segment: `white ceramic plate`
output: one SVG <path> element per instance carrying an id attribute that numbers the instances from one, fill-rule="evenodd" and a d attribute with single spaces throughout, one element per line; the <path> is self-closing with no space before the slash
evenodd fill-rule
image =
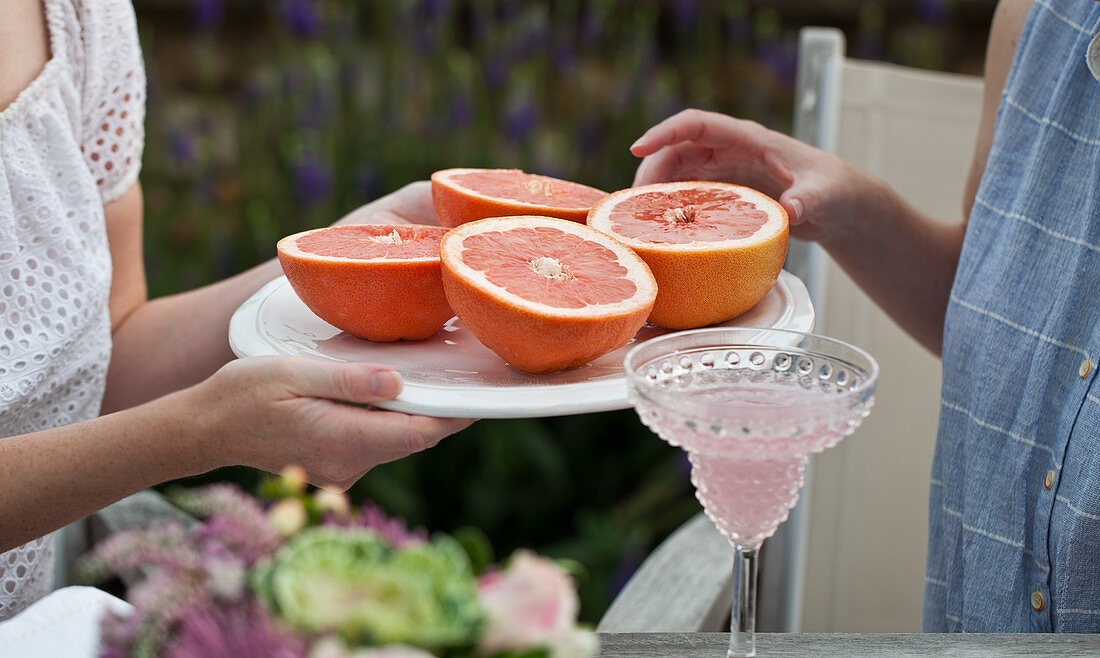
<path id="1" fill-rule="evenodd" d="M 237 356 L 296 355 L 346 362 L 354 361 L 375 362 L 399 371 L 405 386 L 398 399 L 374 406 L 391 410 L 443 417 L 494 418 L 546 417 L 629 408 L 622 364 L 626 352 L 634 343 L 671 332 L 646 324 L 628 345 L 607 354 L 587 366 L 545 375 L 530 375 L 511 368 L 467 331 L 459 319 L 454 317 L 438 334 L 424 341 L 375 343 L 350 336 L 320 319 L 301 302 L 284 276 L 265 285 L 235 312 L 230 322 L 229 341 Z M 783 270 L 775 286 L 758 305 L 740 317 L 718 326 L 776 328 L 812 331 L 815 315 L 805 286 L 797 277 Z"/>

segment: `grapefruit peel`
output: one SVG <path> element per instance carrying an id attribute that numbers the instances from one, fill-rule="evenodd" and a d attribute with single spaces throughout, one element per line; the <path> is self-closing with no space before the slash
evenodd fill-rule
<path id="1" fill-rule="evenodd" d="M 447 298 L 464 325 L 477 339 L 516 369 L 535 374 L 581 366 L 628 343 L 645 322 L 657 295 L 656 282 L 643 260 L 615 239 L 576 222 L 541 216 L 514 216 L 485 219 L 464 224 L 448 232 L 441 241 L 442 275 Z M 603 297 L 609 300 L 604 303 L 591 301 Z M 559 248 L 566 243 L 574 248 Z"/>
<path id="2" fill-rule="evenodd" d="M 774 286 L 786 256 L 789 234 L 788 215 L 779 203 L 754 189 L 725 183 L 688 181 L 648 185 L 614 192 L 594 206 L 587 219 L 589 225 L 608 234 L 632 249 L 649 265 L 660 289 L 648 322 L 675 330 L 706 326 L 733 319 L 755 306 Z M 739 221 L 746 214 L 745 225 L 733 229 L 724 224 Z M 724 232 L 736 237 L 722 238 Z M 688 198 L 696 203 L 681 203 Z"/>
<path id="3" fill-rule="evenodd" d="M 440 227 L 416 225 L 342 225 L 301 232 L 285 237 L 277 243 L 277 251 L 284 273 L 298 297 L 322 320 L 357 337 L 377 342 L 426 339 L 436 333 L 454 314 L 448 305 L 442 285 L 438 244 L 446 230 Z"/>

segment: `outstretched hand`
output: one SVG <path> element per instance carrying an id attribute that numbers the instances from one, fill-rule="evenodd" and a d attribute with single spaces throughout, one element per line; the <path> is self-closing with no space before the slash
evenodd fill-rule
<path id="1" fill-rule="evenodd" d="M 750 121 L 737 119 L 723 114 L 690 109 L 681 112 L 652 127 L 631 146 L 634 155 L 644 158 L 636 173 L 634 185 L 680 180 L 703 180 L 734 183 L 754 188 L 777 199 L 788 213 L 793 235 L 803 239 L 817 240 L 840 227 L 841 223 L 853 214 L 853 205 L 867 176 L 838 157 Z"/>
<path id="2" fill-rule="evenodd" d="M 399 394 L 402 384 L 396 371 L 366 363 L 336 363 L 295 357 L 256 357 L 231 362 L 194 389 L 194 409 L 203 411 L 195 420 L 229 464 L 244 464 L 275 473 L 290 463 L 305 467 L 312 484 L 348 488 L 373 467 L 430 448 L 445 437 L 468 426 L 473 420 L 432 418 L 356 406 L 392 399 Z"/>

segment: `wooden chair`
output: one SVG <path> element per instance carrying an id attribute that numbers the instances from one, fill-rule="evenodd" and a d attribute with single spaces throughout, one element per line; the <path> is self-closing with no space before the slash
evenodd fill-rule
<path id="1" fill-rule="evenodd" d="M 923 580 L 928 480 L 939 399 L 939 362 L 900 330 L 858 290 L 818 246 L 792 241 L 786 267 L 806 283 L 817 312 L 817 331 L 862 345 L 878 358 L 883 371 L 875 410 L 856 436 L 813 460 L 799 506 L 761 550 L 757 628 L 763 631 L 797 632 L 803 629 L 803 609 L 831 608 L 824 623 L 815 612 L 814 630 L 900 630 L 895 628 L 858 628 L 852 617 L 874 607 L 891 611 L 876 623 L 881 627 L 912 617 L 919 624 L 920 588 Z M 796 138 L 842 156 L 888 182 L 918 208 L 933 216 L 957 218 L 980 115 L 982 84 L 978 78 L 847 59 L 843 34 L 837 29 L 809 27 L 800 31 L 794 131 Z M 650 555 L 613 602 L 597 627 L 603 632 L 726 631 L 732 592 L 732 550 L 702 513 L 677 530 Z M 860 613 L 837 614 L 836 592 L 844 593 L 849 610 L 857 587 L 863 587 Z M 867 536 L 881 540 L 887 534 L 894 547 L 868 558 Z M 895 519 L 879 519 L 880 527 L 857 526 L 861 514 L 887 514 L 894 509 Z M 843 575 L 854 570 L 852 554 L 860 551 L 861 586 Z M 901 383 L 898 373 L 915 373 L 918 381 Z M 865 535 L 855 540 L 846 533 L 856 526 Z M 900 591 L 904 605 L 895 606 Z M 814 553 L 806 549 L 813 537 Z"/>

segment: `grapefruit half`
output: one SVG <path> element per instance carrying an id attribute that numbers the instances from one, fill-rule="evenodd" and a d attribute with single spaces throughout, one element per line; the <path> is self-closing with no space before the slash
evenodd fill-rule
<path id="1" fill-rule="evenodd" d="M 441 244 L 443 282 L 447 297 L 459 318 L 481 342 L 515 368 L 530 373 L 543 373 L 583 365 L 627 343 L 644 323 L 656 298 L 657 286 L 647 266 L 635 253 L 615 240 L 582 224 L 544 216 L 514 216 L 486 219 L 464 224 L 446 233 Z"/>
<path id="2" fill-rule="evenodd" d="M 431 178 L 433 203 L 440 220 L 440 226 L 454 227 L 468 222 L 486 218 L 513 215 L 537 215 L 554 217 L 584 223 L 589 211 L 597 201 L 607 196 L 606 192 L 580 184 L 546 176 L 526 173 L 520 170 L 459 168 L 436 171 Z"/>
<path id="3" fill-rule="evenodd" d="M 336 327 L 358 337 L 377 342 L 425 339 L 434 334 L 453 316 L 442 287 L 439 245 L 446 228 L 417 225 L 341 225 L 307 231 L 282 238 L 277 244 L 278 256 L 284 272 L 297 295 L 317 316 Z"/>
<path id="4" fill-rule="evenodd" d="M 788 244 L 788 215 L 778 202 L 754 189 L 725 183 L 688 181 L 647 185 L 615 192 L 596 204 L 588 216 L 588 224 L 622 241 L 642 257 L 651 269 L 660 289 L 649 322 L 670 329 L 695 328 L 729 320 L 754 307 L 775 284 L 784 261 Z"/>

